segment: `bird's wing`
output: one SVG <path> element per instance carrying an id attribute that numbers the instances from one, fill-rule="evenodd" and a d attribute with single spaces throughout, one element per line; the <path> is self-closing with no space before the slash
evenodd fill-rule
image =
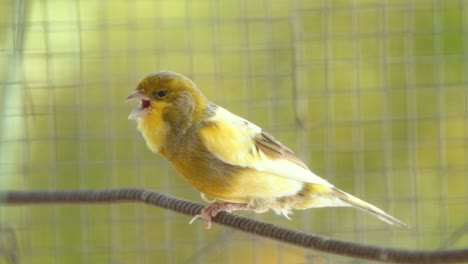
<path id="1" fill-rule="evenodd" d="M 213 116 L 207 119 L 205 125 L 199 129 L 199 137 L 206 148 L 217 158 L 226 163 L 242 167 L 250 168 L 299 181 L 320 184 L 332 187 L 330 183 L 311 172 L 303 162 L 289 149 L 283 145 L 272 136 L 265 132 L 259 127 L 246 120 L 239 117 L 220 107 L 217 107 Z"/>

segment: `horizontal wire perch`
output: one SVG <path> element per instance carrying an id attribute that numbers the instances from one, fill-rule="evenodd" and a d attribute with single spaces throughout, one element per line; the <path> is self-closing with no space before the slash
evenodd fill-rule
<path id="1" fill-rule="evenodd" d="M 334 254 L 384 262 L 403 263 L 451 263 L 468 261 L 468 249 L 454 250 L 415 251 L 378 247 L 337 240 L 325 237 L 293 230 L 232 214 L 222 212 L 213 218 L 214 222 L 240 230 L 294 245 Z M 0 191 L 0 205 L 46 204 L 65 203 L 108 203 L 131 202 L 141 202 L 172 210 L 181 213 L 193 216 L 199 213 L 204 206 L 199 204 L 174 197 L 139 188 L 125 188 L 121 189 L 97 190 L 44 191 Z"/>

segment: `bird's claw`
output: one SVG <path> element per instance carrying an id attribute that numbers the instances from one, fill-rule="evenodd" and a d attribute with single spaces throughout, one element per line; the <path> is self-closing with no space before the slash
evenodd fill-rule
<path id="1" fill-rule="evenodd" d="M 205 220 L 205 227 L 206 229 L 210 229 L 211 225 L 211 219 L 214 217 L 221 211 L 217 204 L 219 203 L 214 203 L 207 206 L 202 209 L 201 213 L 194 216 L 189 223 L 190 224 L 192 224 L 196 219 L 201 218 Z"/>
<path id="2" fill-rule="evenodd" d="M 200 213 L 194 216 L 188 224 L 192 224 L 196 219 L 201 218 L 205 220 L 205 227 L 206 229 L 210 229 L 211 225 L 211 221 L 213 217 L 215 217 L 218 213 L 223 211 L 227 212 L 231 212 L 237 210 L 245 209 L 249 206 L 246 204 L 241 204 L 224 202 L 224 203 L 217 202 L 213 202 L 202 209 Z"/>
<path id="3" fill-rule="evenodd" d="M 211 227 L 211 218 L 213 217 L 209 217 L 206 215 L 198 214 L 193 217 L 189 223 L 190 224 L 192 224 L 195 220 L 199 218 L 203 218 L 205 221 L 205 229 L 210 229 Z"/>

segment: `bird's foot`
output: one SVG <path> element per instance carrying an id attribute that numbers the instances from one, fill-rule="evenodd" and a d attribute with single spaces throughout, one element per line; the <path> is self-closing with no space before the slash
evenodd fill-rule
<path id="1" fill-rule="evenodd" d="M 238 210 L 244 210 L 248 209 L 249 205 L 247 204 L 238 203 L 220 202 L 213 202 L 202 209 L 201 213 L 192 218 L 192 220 L 188 224 L 192 224 L 196 219 L 201 218 L 205 220 L 205 228 L 208 229 L 211 227 L 211 222 L 212 218 L 216 216 L 219 212 L 230 212 L 228 213 Z"/>

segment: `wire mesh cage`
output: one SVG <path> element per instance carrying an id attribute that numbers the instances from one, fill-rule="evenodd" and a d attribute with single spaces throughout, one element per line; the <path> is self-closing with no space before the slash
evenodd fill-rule
<path id="1" fill-rule="evenodd" d="M 148 73 L 163 70 L 175 71 L 190 77 L 210 100 L 257 124 L 295 151 L 313 171 L 338 187 L 380 207 L 413 227 L 407 230 L 386 225 L 359 211 L 343 208 L 314 209 L 294 212 L 290 221 L 271 212 L 260 214 L 245 212 L 241 214 L 275 224 L 331 237 L 374 245 L 412 249 L 459 248 L 467 246 L 468 152 L 466 141 L 468 130 L 468 1 L 379 1 L 349 0 L 319 1 L 293 0 L 288 1 L 144 0 L 133 1 L 49 0 L 0 1 L 0 86 L 0 190 L 25 190 L 100 189 L 138 186 L 201 202 L 199 194 L 184 181 L 166 161 L 150 152 L 135 127 L 127 118 L 132 106 L 124 104 L 124 99 Z M 189 218 L 162 209 L 140 205 L 115 205 L 33 205 L 17 207 L 0 206 L 0 263 L 193 263 L 363 263 L 357 260 L 298 248 L 215 225 L 207 232 L 199 222 L 188 226 Z"/>

